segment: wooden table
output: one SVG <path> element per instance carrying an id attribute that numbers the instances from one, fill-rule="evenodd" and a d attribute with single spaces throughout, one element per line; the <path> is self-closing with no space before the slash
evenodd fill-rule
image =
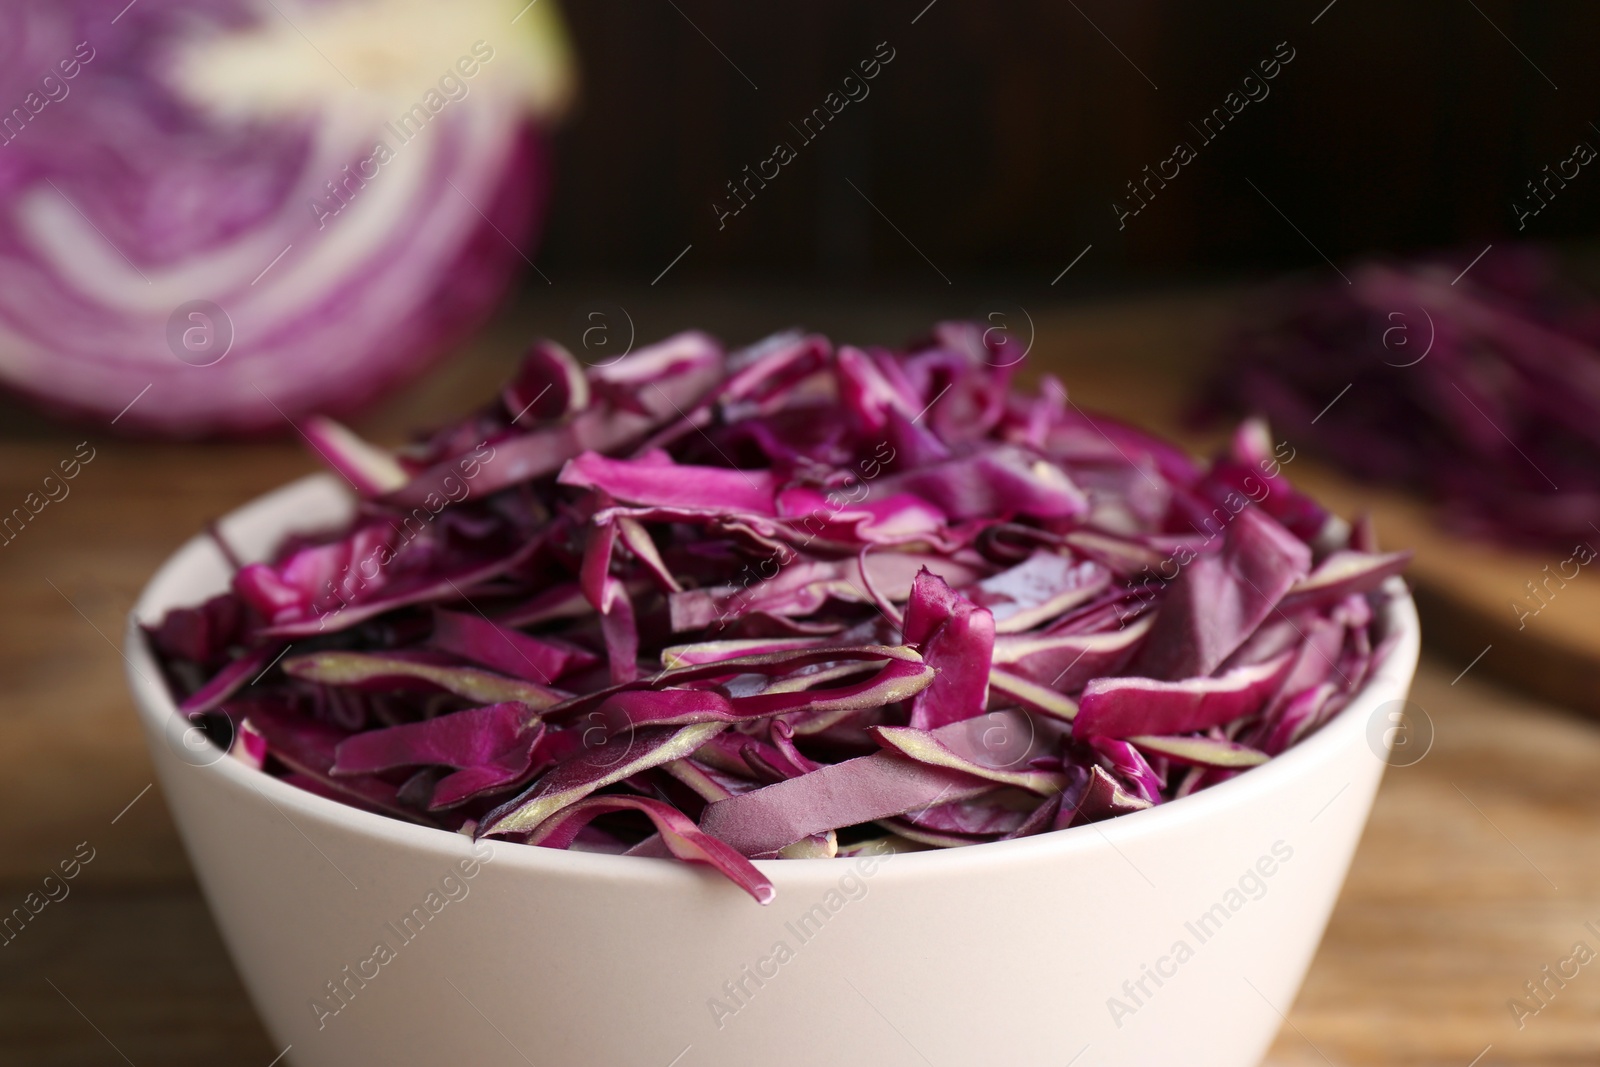
<path id="1" fill-rule="evenodd" d="M 197 891 L 153 776 L 122 680 L 118 640 L 123 617 L 151 570 L 202 523 L 315 466 L 296 441 L 178 446 L 131 442 L 53 426 L 15 406 L 0 409 L 0 500 L 9 508 L 87 436 L 99 451 L 66 500 L 52 505 L 0 554 L 0 872 L 0 910 L 9 911 L 84 842 L 95 851 L 66 898 L 49 906 L 0 952 L 0 1065 L 268 1065 L 278 1053 L 254 1016 Z M 1484 671 L 1429 655 L 1412 694 L 1437 730 L 1433 747 L 1419 764 L 1390 770 L 1322 949 L 1268 1061 L 1276 1067 L 1329 1064 L 1566 1067 L 1600 1062 L 1600 962 L 1587 967 L 1519 1030 L 1506 1002 L 1583 940 L 1598 951 L 1600 918 L 1600 726 L 1490 682 Z M 1039 333 L 1028 366 L 1061 374 L 1080 405 L 1118 409 L 1154 425 L 1174 426 L 1175 403 L 1196 359 L 1226 320 L 1238 294 L 1225 291 L 1102 302 L 1077 308 L 1031 309 Z M 495 324 L 451 363 L 362 421 L 359 428 L 380 441 L 473 405 L 502 374 L 531 330 L 570 335 L 574 306 L 564 298 L 537 296 Z M 701 324 L 740 342 L 818 305 L 781 292 L 674 295 L 639 291 L 609 298 L 628 308 L 642 340 Z M 893 297 L 871 301 L 830 300 L 805 323 L 854 341 L 896 341 L 941 315 L 972 311 Z"/>

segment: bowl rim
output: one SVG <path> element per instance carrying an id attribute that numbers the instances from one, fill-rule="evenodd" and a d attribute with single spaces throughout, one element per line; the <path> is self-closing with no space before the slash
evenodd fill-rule
<path id="1" fill-rule="evenodd" d="M 1189 823 L 1218 821 L 1223 812 L 1292 790 L 1295 781 L 1318 766 L 1336 762 L 1353 734 L 1364 733 L 1377 697 L 1405 698 L 1420 654 L 1420 625 L 1411 595 L 1399 578 L 1394 579 L 1384 624 L 1398 637 L 1385 659 L 1341 711 L 1311 735 L 1277 756 L 1230 779 L 1180 799 L 1096 823 L 1009 840 L 891 855 L 897 871 L 932 874 L 972 867 L 1009 866 L 1047 855 L 1081 853 L 1181 830 Z M 446 863 L 473 855 L 473 840 L 464 835 L 353 807 L 300 788 L 224 755 L 203 766 L 185 764 L 185 770 L 212 776 L 214 786 L 238 793 L 253 792 L 299 829 L 302 820 L 434 856 Z M 181 714 L 166 686 L 141 623 L 180 605 L 156 594 L 192 570 L 209 564 L 227 566 L 214 540 L 201 531 L 173 552 L 149 579 L 128 616 L 123 648 L 126 676 L 151 749 Z M 549 849 L 490 839 L 495 864 L 546 874 L 663 886 L 693 878 L 717 877 L 695 865 L 672 859 Z M 336 493 L 348 508 L 354 497 L 332 474 L 310 474 L 255 498 L 224 516 L 217 524 L 225 533 L 267 529 L 274 540 L 289 532 L 328 528 L 328 519 L 296 520 L 296 510 L 315 513 L 311 503 L 330 504 Z M 777 888 L 829 884 L 847 871 L 848 859 L 840 858 L 753 861 Z"/>

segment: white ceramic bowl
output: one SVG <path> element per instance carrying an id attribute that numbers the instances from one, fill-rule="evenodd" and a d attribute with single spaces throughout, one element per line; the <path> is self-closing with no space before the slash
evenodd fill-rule
<path id="1" fill-rule="evenodd" d="M 1389 620 L 1402 639 L 1376 676 L 1333 722 L 1279 758 L 1197 795 L 1107 822 L 1008 842 L 877 859 L 761 862 L 778 895 L 765 909 L 719 876 L 674 861 L 565 852 L 501 843 L 474 847 L 467 838 L 368 813 L 309 794 L 196 743 L 165 690 L 137 624 L 225 589 L 228 568 L 209 540 L 196 537 L 163 566 L 141 596 L 128 632 L 129 677 L 162 785 L 213 913 L 257 1009 L 293 1064 L 309 1067 L 465 1064 L 552 1067 L 852 1067 L 856 1065 L 1249 1067 L 1259 1062 L 1293 1001 L 1340 888 L 1385 764 L 1367 741 L 1376 709 L 1405 697 L 1418 655 L 1418 624 L 1409 598 L 1396 602 Z M 321 528 L 349 513 L 350 501 L 331 477 L 299 481 L 236 512 L 221 524 L 230 542 L 259 559 L 288 531 Z"/>

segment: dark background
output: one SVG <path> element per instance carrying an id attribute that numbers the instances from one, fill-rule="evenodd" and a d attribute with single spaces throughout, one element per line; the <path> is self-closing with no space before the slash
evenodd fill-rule
<path id="1" fill-rule="evenodd" d="M 968 0 L 743 4 L 734 0 L 585 0 L 564 7 L 583 65 L 581 100 L 557 136 L 558 179 L 538 262 L 550 273 L 652 279 L 689 243 L 673 282 L 761 278 L 801 282 L 891 281 L 916 286 L 998 279 L 1044 287 L 1089 243 L 1095 249 L 1055 290 L 1322 265 L 1315 247 L 1339 262 L 1362 252 L 1420 250 L 1525 237 L 1585 237 L 1600 223 L 1591 164 L 1519 235 L 1511 204 L 1540 169 L 1566 158 L 1579 139 L 1600 147 L 1596 42 L 1600 40 L 1600 4 L 1471 0 L 1191 3 L 1115 0 L 1035 0 L 981 5 Z M 805 148 L 791 128 L 882 42 L 896 50 L 862 102 L 852 103 Z M 1212 143 L 1202 144 L 1190 128 L 1285 40 L 1296 56 Z M 1183 139 L 1200 154 L 1120 233 L 1110 203 Z M 781 138 L 800 154 L 720 233 L 712 201 L 726 198 L 724 183 L 767 157 Z"/>

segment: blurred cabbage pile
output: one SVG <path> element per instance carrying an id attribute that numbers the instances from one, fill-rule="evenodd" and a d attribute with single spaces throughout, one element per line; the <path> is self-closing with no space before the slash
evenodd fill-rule
<path id="1" fill-rule="evenodd" d="M 1469 264 L 1470 252 L 1405 261 L 1372 260 L 1352 266 L 1346 280 L 1290 281 L 1265 293 L 1226 344 L 1218 372 L 1207 388 L 1201 415 L 1259 414 L 1269 419 L 1275 430 L 1364 480 L 1410 487 L 1438 502 L 1443 523 L 1459 533 L 1509 544 L 1568 552 L 1600 533 L 1600 301 L 1559 258 L 1535 245 L 1494 246 Z"/>
<path id="2" fill-rule="evenodd" d="M 0 380 L 45 406 L 143 433 L 182 436 L 270 431 L 305 412 L 350 410 L 421 367 L 487 314 L 517 272 L 527 267 L 547 184 L 542 125 L 557 115 L 571 93 L 571 59 L 552 0 L 132 0 L 11 1 L 0 8 Z"/>

